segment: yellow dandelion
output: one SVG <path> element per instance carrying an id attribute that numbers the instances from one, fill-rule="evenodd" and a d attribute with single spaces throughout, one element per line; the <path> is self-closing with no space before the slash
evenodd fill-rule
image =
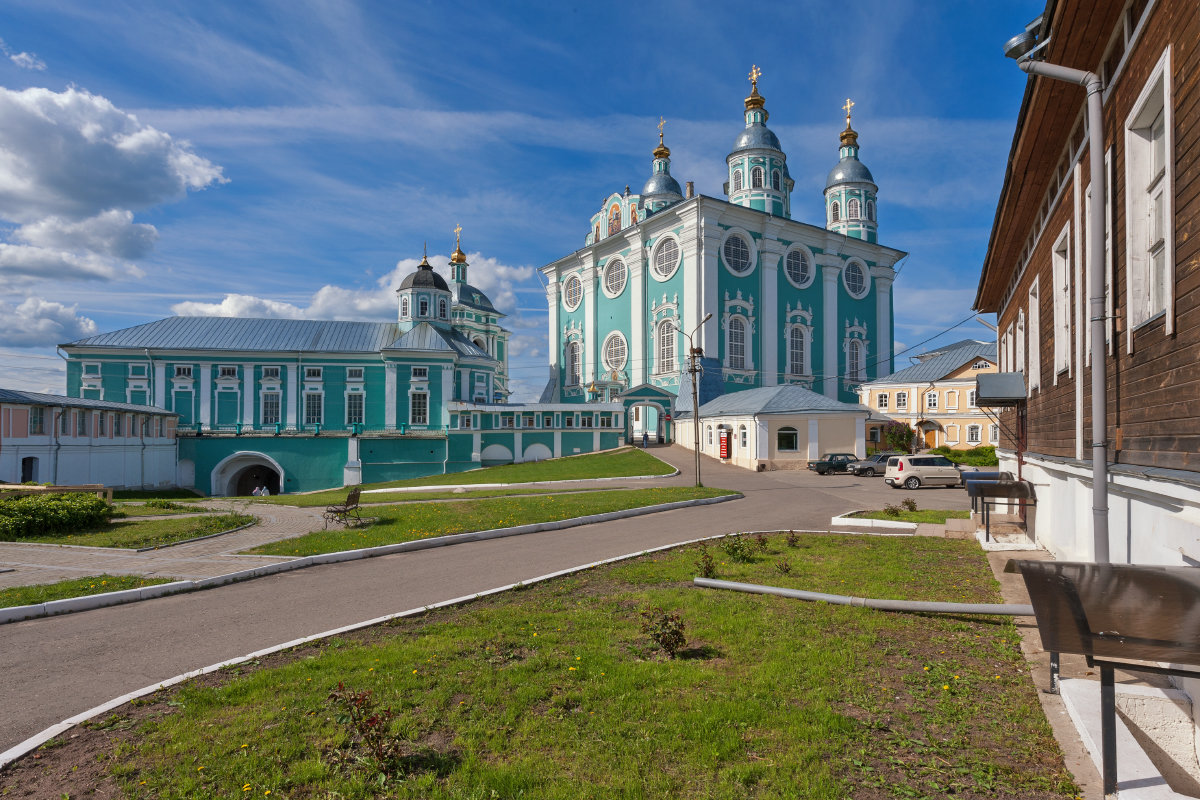
<path id="1" fill-rule="evenodd" d="M 929 671 L 930 669 L 930 667 L 929 666 L 925 666 L 924 668 L 923 666 L 924 671 Z"/>
<path id="2" fill-rule="evenodd" d="M 943 690 L 947 690 L 950 688 L 948 684 L 944 685 L 943 686 Z"/>
<path id="3" fill-rule="evenodd" d="M 245 744 L 241 745 L 241 748 L 247 748 L 248 746 L 248 744 Z"/>

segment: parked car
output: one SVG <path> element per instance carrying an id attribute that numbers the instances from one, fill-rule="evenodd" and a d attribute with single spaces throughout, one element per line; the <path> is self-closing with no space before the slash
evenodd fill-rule
<path id="1" fill-rule="evenodd" d="M 930 455 L 902 455 L 889 457 L 884 477 L 885 483 L 895 488 L 917 489 L 923 486 L 959 486 L 963 480 L 959 467 L 944 456 Z"/>
<path id="2" fill-rule="evenodd" d="M 808 470 L 813 470 L 822 475 L 834 472 L 845 472 L 850 464 L 857 462 L 859 460 L 856 455 L 845 453 L 830 453 L 823 456 L 820 460 L 808 462 Z"/>
<path id="3" fill-rule="evenodd" d="M 847 467 L 847 472 L 854 475 L 864 477 L 872 477 L 883 474 L 886 470 L 887 461 L 891 457 L 903 454 L 895 452 L 881 452 L 867 457 L 866 459 L 850 463 Z"/>

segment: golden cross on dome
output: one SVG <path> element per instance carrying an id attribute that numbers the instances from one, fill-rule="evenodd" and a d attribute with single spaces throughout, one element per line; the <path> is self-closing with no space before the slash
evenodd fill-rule
<path id="1" fill-rule="evenodd" d="M 662 137 L 663 131 L 665 124 L 665 119 L 660 116 L 660 121 L 657 126 L 660 134 L 660 138 Z"/>
<path id="2" fill-rule="evenodd" d="M 756 65 L 752 65 L 752 69 L 749 74 L 749 78 L 752 82 L 752 86 L 756 88 L 758 78 L 761 77 L 761 71 Z"/>
<path id="3" fill-rule="evenodd" d="M 851 109 L 856 104 L 847 97 L 846 103 L 842 108 L 846 113 L 847 127 L 850 127 Z"/>
<path id="4" fill-rule="evenodd" d="M 454 230 L 456 237 L 456 247 L 458 247 L 460 243 L 460 236 L 462 229 L 460 222 L 459 224 L 456 224 L 456 228 Z"/>

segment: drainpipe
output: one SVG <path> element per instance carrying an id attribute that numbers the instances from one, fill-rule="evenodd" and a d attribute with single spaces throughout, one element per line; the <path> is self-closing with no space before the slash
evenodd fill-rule
<path id="1" fill-rule="evenodd" d="M 1102 97 L 1103 83 L 1095 73 L 1032 60 L 1027 56 L 1017 64 L 1026 73 L 1082 85 L 1086 88 L 1089 132 L 1089 159 L 1093 198 L 1088 222 L 1092 264 L 1089 279 L 1089 323 L 1091 327 L 1092 455 L 1093 478 L 1092 499 L 1094 537 L 1094 562 L 1107 564 L 1110 560 L 1108 514 L 1107 426 L 1107 374 L 1105 318 L 1106 290 L 1103 268 L 1105 225 L 1104 212 L 1105 184 Z"/>

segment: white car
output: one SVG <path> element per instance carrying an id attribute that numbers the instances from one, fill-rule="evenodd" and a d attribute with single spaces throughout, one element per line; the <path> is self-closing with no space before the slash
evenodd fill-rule
<path id="1" fill-rule="evenodd" d="M 889 457 L 884 476 L 885 483 L 895 488 L 917 489 L 923 486 L 945 486 L 954 487 L 962 485 L 962 477 L 959 467 L 946 457 L 935 455 L 905 455 Z"/>

